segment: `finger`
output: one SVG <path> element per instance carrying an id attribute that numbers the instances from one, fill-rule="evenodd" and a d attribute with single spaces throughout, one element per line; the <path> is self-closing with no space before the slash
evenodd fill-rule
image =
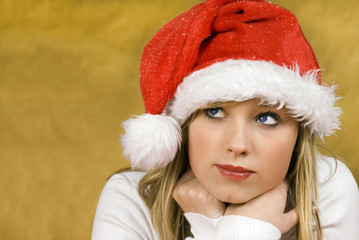
<path id="1" fill-rule="evenodd" d="M 287 201 L 289 185 L 286 181 L 283 181 L 277 188 L 277 193 L 278 201 L 283 203 L 285 205 L 281 205 L 283 206 L 283 212 L 285 208 L 286 208 L 287 202 Z"/>
<path id="2" fill-rule="evenodd" d="M 285 222 L 284 220 L 285 226 L 283 226 L 282 233 L 286 233 L 287 232 L 294 226 L 298 223 L 298 213 L 296 208 L 293 209 L 285 213 L 284 216 Z"/>
<path id="3" fill-rule="evenodd" d="M 287 193 L 289 188 L 289 184 L 285 181 L 282 181 L 278 187 L 278 188 L 286 193 Z"/>
<path id="4" fill-rule="evenodd" d="M 277 202 L 278 203 L 284 203 L 282 204 L 277 204 L 277 206 L 279 206 L 283 207 L 283 211 L 284 211 L 286 200 L 287 202 L 287 194 L 289 186 L 285 181 L 282 181 L 278 186 L 266 193 L 272 200 Z"/>
<path id="5" fill-rule="evenodd" d="M 313 206 L 313 214 L 319 213 L 318 212 L 319 210 L 317 206 Z"/>
<path id="6" fill-rule="evenodd" d="M 193 179 L 194 175 L 191 168 L 189 168 L 178 181 L 178 183 L 184 183 L 192 179 Z"/>
<path id="7" fill-rule="evenodd" d="M 189 168 L 177 182 L 172 190 L 172 196 L 176 201 L 180 199 L 182 196 L 186 196 L 189 192 L 193 192 L 195 188 L 198 188 L 198 184 L 196 184 L 196 179 L 191 169 Z"/>

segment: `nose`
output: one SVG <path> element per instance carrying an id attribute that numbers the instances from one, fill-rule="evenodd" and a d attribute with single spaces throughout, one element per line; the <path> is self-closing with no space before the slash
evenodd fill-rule
<path id="1" fill-rule="evenodd" d="M 228 127 L 227 136 L 226 151 L 233 155 L 235 157 L 242 157 L 246 156 L 250 153 L 252 148 L 251 139 L 253 137 L 251 133 L 251 129 L 250 126 L 243 121 L 239 120 L 237 120 L 229 125 Z"/>

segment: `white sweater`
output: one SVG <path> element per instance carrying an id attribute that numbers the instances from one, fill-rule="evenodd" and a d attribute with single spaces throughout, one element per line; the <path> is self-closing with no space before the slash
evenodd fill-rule
<path id="1" fill-rule="evenodd" d="M 152 224 L 149 210 L 146 205 L 140 197 L 137 190 L 138 184 L 145 172 L 124 172 L 126 173 L 116 174 L 109 179 L 104 188 L 101 194 L 97 208 L 94 223 L 92 235 L 92 240 L 136 240 L 138 239 L 159 240 L 159 237 Z M 337 160 L 337 169 L 333 176 L 335 165 L 335 160 L 327 157 L 324 158 L 320 157 L 318 161 L 319 195 L 318 205 L 320 218 L 324 235 L 324 239 L 335 240 L 359 240 L 359 194 L 358 187 L 349 169 L 341 162 Z M 289 239 L 295 239 L 295 228 L 291 229 L 286 235 L 281 236 L 280 231 L 272 224 L 258 220 L 240 216 L 224 216 L 217 219 L 211 219 L 196 213 L 185 213 L 185 217 L 189 221 L 194 238 L 190 237 L 185 239 L 206 240 L 216 239 L 227 240 L 243 239 L 245 240 L 264 239 L 268 240 Z"/>

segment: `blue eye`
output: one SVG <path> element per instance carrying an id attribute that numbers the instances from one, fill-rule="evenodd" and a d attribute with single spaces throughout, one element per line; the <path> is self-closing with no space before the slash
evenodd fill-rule
<path id="1" fill-rule="evenodd" d="M 267 113 L 262 113 L 257 117 L 256 121 L 261 124 L 268 126 L 274 126 L 278 125 L 279 121 L 279 117 L 276 113 L 272 112 L 265 112 Z"/>
<path id="2" fill-rule="evenodd" d="M 218 107 L 216 108 L 212 108 L 204 109 L 204 114 L 205 112 L 206 117 L 214 119 L 219 119 L 225 117 L 225 114 L 222 108 Z"/>
<path id="3" fill-rule="evenodd" d="M 211 116 L 216 116 L 214 115 L 218 114 L 219 110 L 218 108 L 211 108 L 213 109 L 209 109 L 208 112 Z"/>

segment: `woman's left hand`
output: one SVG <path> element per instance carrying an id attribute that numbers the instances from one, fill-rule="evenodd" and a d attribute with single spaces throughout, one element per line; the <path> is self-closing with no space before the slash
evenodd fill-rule
<path id="1" fill-rule="evenodd" d="M 271 223 L 278 228 L 281 232 L 283 234 L 289 231 L 293 226 L 297 224 L 298 220 L 299 219 L 295 208 L 285 213 L 286 202 L 287 198 L 288 184 L 285 182 L 283 182 L 275 188 L 253 199 L 248 202 L 241 204 L 232 204 L 228 205 L 224 215 L 238 215 L 252 218 L 260 220 Z"/>

